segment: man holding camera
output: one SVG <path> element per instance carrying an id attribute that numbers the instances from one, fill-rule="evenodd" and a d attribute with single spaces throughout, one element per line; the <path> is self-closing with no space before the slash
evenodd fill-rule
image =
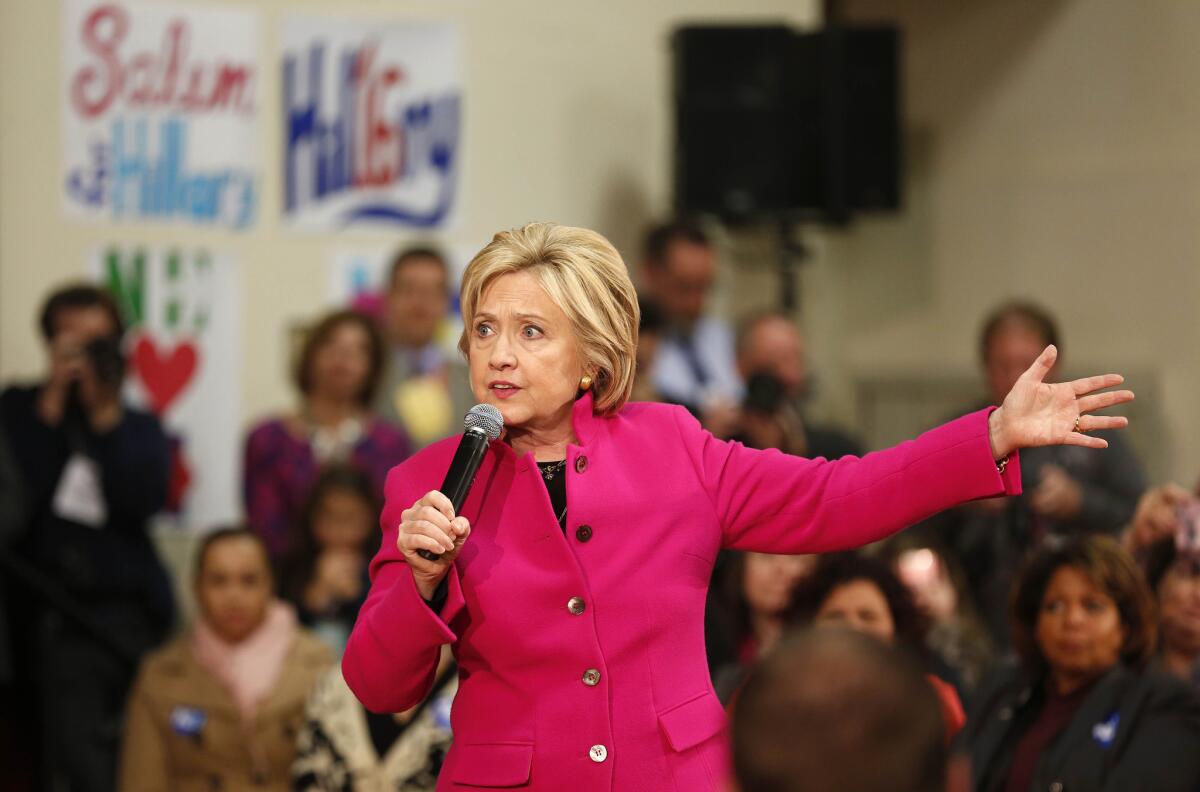
<path id="1" fill-rule="evenodd" d="M 790 317 L 778 311 L 765 311 L 746 318 L 739 327 L 736 348 L 737 368 L 746 385 L 739 430 L 735 436 L 747 445 L 756 448 L 777 448 L 787 453 L 803 456 L 836 459 L 847 455 L 862 456 L 863 447 L 859 439 L 832 426 L 818 425 L 805 419 L 803 408 L 810 394 L 810 381 L 804 337 Z"/>
<path id="2" fill-rule="evenodd" d="M 123 325 L 116 303 L 108 293 L 91 285 L 73 285 L 52 293 L 42 309 L 40 326 L 49 357 L 46 381 L 31 387 L 13 386 L 0 394 L 0 415 L 26 491 L 28 515 L 24 533 L 3 561 L 14 619 L 13 636 L 19 676 L 37 683 L 28 687 L 25 717 L 33 717 L 40 727 L 42 787 L 64 784 L 71 791 L 114 788 L 116 748 L 124 699 L 139 657 L 164 637 L 173 619 L 172 587 L 148 534 L 149 519 L 163 507 L 168 493 L 169 445 L 158 419 L 121 402 L 124 360 L 121 348 Z M 31 724 L 22 724 L 27 735 L 35 732 Z"/>

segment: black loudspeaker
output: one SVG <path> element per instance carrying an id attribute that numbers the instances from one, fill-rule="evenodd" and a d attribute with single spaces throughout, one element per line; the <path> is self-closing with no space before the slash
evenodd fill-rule
<path id="1" fill-rule="evenodd" d="M 748 218 L 785 209 L 792 204 L 791 179 L 782 177 L 781 171 L 792 171 L 796 147 L 791 145 L 800 115 L 795 98 L 796 83 L 788 73 L 788 61 L 795 47 L 794 33 L 785 27 L 694 27 L 678 30 L 674 40 L 676 125 L 675 184 L 677 203 L 684 212 L 713 212 L 730 219 Z"/>
<path id="2" fill-rule="evenodd" d="M 681 27 L 674 36 L 675 161 L 674 168 L 676 209 L 686 213 L 713 213 L 734 222 L 788 214 L 816 215 L 829 222 L 846 222 L 855 211 L 897 209 L 901 202 L 900 92 L 898 75 L 899 37 L 895 27 L 835 27 L 801 35 L 783 26 Z"/>

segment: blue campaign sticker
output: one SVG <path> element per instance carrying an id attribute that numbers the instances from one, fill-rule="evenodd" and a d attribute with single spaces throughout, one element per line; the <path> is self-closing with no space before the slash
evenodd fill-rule
<path id="1" fill-rule="evenodd" d="M 453 699 L 453 695 L 444 695 L 436 698 L 430 705 L 432 712 L 435 727 L 439 729 L 448 731 L 451 727 L 451 721 L 450 717 L 451 713 Z"/>
<path id="2" fill-rule="evenodd" d="M 170 724 L 173 731 L 178 734 L 185 737 L 195 737 L 200 733 L 206 723 L 207 717 L 203 710 L 194 707 L 176 706 L 170 714 Z"/>
<path id="3" fill-rule="evenodd" d="M 1097 723 L 1093 726 L 1092 733 L 1093 738 L 1104 748 L 1110 748 L 1114 741 L 1120 720 L 1119 713 L 1114 712 L 1103 721 Z"/>

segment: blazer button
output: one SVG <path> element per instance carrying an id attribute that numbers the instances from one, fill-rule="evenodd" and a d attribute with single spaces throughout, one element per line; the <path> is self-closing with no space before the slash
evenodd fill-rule
<path id="1" fill-rule="evenodd" d="M 590 526 L 585 524 L 578 527 L 576 531 L 576 537 L 579 542 L 584 543 L 588 542 L 592 538 L 593 530 Z"/>
<path id="2" fill-rule="evenodd" d="M 598 744 L 591 747 L 589 751 L 589 756 L 593 762 L 600 763 L 604 762 L 608 755 L 606 747 Z"/>
<path id="3" fill-rule="evenodd" d="M 589 669 L 584 672 L 582 679 L 583 683 L 587 686 L 593 687 L 597 685 L 601 678 L 600 672 L 595 669 Z"/>
<path id="4" fill-rule="evenodd" d="M 574 615 L 579 615 L 583 613 L 585 609 L 585 603 L 583 599 L 579 597 L 572 597 L 567 604 L 568 611 Z"/>
<path id="5" fill-rule="evenodd" d="M 577 473 L 582 474 L 588 469 L 588 460 L 586 455 L 579 455 L 575 461 L 575 469 Z"/>

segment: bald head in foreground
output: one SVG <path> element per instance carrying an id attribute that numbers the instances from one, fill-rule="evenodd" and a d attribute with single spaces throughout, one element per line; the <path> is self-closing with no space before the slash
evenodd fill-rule
<path id="1" fill-rule="evenodd" d="M 945 730 L 936 696 L 913 658 L 865 635 L 828 627 L 799 635 L 783 642 L 752 675 L 735 706 L 732 725 L 735 772 L 740 792 L 940 792 L 946 788 L 947 751 L 944 741 Z"/>

